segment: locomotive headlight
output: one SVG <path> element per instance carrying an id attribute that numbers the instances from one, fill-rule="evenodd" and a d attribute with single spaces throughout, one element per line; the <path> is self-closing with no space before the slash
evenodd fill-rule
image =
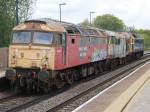
<path id="1" fill-rule="evenodd" d="M 13 49 L 12 52 L 13 57 L 14 56 L 18 56 L 18 51 L 19 53 L 18 49 Z"/>
<path id="2" fill-rule="evenodd" d="M 43 69 L 47 70 L 49 65 L 48 58 L 46 55 L 42 60 L 42 61 L 41 65 L 42 63 L 41 69 Z"/>
<path id="3" fill-rule="evenodd" d="M 43 50 L 43 58 L 48 59 L 48 50 Z"/>
<path id="4" fill-rule="evenodd" d="M 44 50 L 42 51 L 43 53 L 43 57 L 41 61 L 41 68 L 43 69 L 47 69 L 49 65 L 48 58 L 49 60 L 48 55 L 48 50 Z"/>

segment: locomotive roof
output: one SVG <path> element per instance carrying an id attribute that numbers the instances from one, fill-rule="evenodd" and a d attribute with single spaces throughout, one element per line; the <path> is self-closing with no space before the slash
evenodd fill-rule
<path id="1" fill-rule="evenodd" d="M 89 27 L 85 27 L 78 25 L 72 24 L 74 23 L 64 22 L 62 20 L 62 22 L 48 18 L 41 18 L 43 19 L 34 20 L 30 20 L 23 22 L 25 23 L 20 24 L 12 29 L 15 30 L 31 30 L 35 29 L 34 30 L 38 29 L 39 30 L 59 32 L 69 32 L 67 31 L 72 30 L 77 33 L 82 35 L 91 36 L 91 35 L 93 36 L 100 37 L 98 36 L 103 37 L 107 36 L 106 35 L 105 31 L 94 27 L 88 26 Z M 37 23 L 36 25 L 34 24 L 34 28 L 32 23 Z"/>
<path id="2" fill-rule="evenodd" d="M 123 37 L 125 36 L 126 38 L 130 38 L 131 36 L 135 36 L 131 34 L 126 32 L 121 32 L 117 33 L 112 31 L 105 30 L 94 27 L 89 26 L 85 27 L 84 27 L 80 25 L 76 25 L 72 23 L 61 21 L 62 22 L 48 18 L 40 18 L 42 19 L 34 20 L 30 20 L 23 22 L 25 23 L 20 24 L 12 29 L 15 30 L 31 30 L 35 29 L 35 30 L 39 29 L 38 30 L 48 31 L 59 32 L 69 32 L 67 31 L 72 30 L 77 33 L 82 35 L 89 36 L 102 37 L 113 36 L 117 36 L 119 35 Z M 37 23 L 39 24 L 34 25 L 31 23 Z M 31 24 L 28 24 L 29 23 Z"/>
<path id="3" fill-rule="evenodd" d="M 20 24 L 13 28 L 13 30 L 40 30 L 43 31 L 41 30 L 45 31 L 58 32 L 66 32 L 66 31 L 63 25 L 58 22 L 51 20 L 44 20 L 40 19 L 38 20 L 28 20 L 23 23 Z M 33 24 L 36 23 L 38 24 Z"/>

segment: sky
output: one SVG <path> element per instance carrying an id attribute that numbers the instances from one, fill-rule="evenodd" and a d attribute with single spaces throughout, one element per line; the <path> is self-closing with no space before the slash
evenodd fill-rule
<path id="1" fill-rule="evenodd" d="M 135 26 L 135 28 L 142 29 L 150 29 L 150 1 L 148 0 L 37 0 L 37 1 L 36 5 L 34 9 L 32 18 L 34 19 L 43 18 L 50 18 L 59 20 L 59 4 L 62 3 L 66 3 L 66 5 L 62 6 L 62 21 L 70 22 L 73 23 L 77 24 L 80 23 L 86 19 L 86 18 L 89 19 L 90 14 L 91 10 L 93 13 L 93 11 L 96 13 L 92 14 L 92 19 L 96 17 L 97 16 L 105 14 L 112 14 L 117 17 L 123 20 L 126 25 L 129 26 Z"/>

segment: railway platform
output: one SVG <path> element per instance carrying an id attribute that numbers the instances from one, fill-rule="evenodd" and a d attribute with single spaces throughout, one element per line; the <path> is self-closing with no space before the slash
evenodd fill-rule
<path id="1" fill-rule="evenodd" d="M 81 107 L 76 108 L 73 112 L 150 112 L 150 94 L 149 96 L 150 90 L 150 61 L 148 62 L 134 71 L 124 78 L 117 82 L 94 97 L 80 106 Z"/>

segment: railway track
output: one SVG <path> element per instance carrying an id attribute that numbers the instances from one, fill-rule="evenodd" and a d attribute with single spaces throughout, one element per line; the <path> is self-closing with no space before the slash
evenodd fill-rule
<path id="1" fill-rule="evenodd" d="M 73 110 L 80 105 L 107 87 L 128 74 L 128 73 L 132 71 L 137 67 L 141 65 L 147 61 L 150 60 L 150 54 L 145 54 L 141 59 L 137 61 L 121 67 L 110 72 L 101 74 L 101 76 L 97 76 L 93 79 L 87 80 L 82 83 L 79 80 L 78 84 L 74 84 L 73 86 L 64 88 L 53 92 L 48 95 L 44 95 L 40 96 L 41 95 L 23 96 L 17 96 L 9 99 L 8 97 L 7 100 L 3 100 L 3 102 L 0 98 L 0 112 L 7 111 L 7 112 L 26 111 L 42 111 L 40 112 L 46 111 L 51 112 L 60 111 L 58 112 L 64 111 L 66 112 L 67 111 L 69 112 Z"/>
<path id="2" fill-rule="evenodd" d="M 3 91 L 5 92 L 0 92 L 0 105 L 1 103 L 1 102 L 9 100 L 14 97 L 15 97 L 15 93 L 14 95 L 11 91 Z"/>
<path id="3" fill-rule="evenodd" d="M 48 110 L 47 112 L 70 112 L 77 108 L 79 106 L 87 101 L 102 91 L 116 82 L 121 79 L 128 75 L 128 74 L 132 72 L 139 67 L 149 60 L 150 60 L 150 55 L 149 53 L 147 54 L 139 60 L 136 62 L 135 63 L 137 64 L 134 64 L 134 62 L 127 65 L 126 66 L 128 66 L 125 70 L 125 66 L 121 68 L 123 68 L 119 73 L 118 70 L 117 70 L 112 71 L 114 75 L 115 73 L 115 75 L 107 79 L 96 85 L 91 88 L 90 88 L 82 93 L 75 96 L 59 105 L 56 106 Z M 135 65 L 132 65 L 133 64 Z"/>

